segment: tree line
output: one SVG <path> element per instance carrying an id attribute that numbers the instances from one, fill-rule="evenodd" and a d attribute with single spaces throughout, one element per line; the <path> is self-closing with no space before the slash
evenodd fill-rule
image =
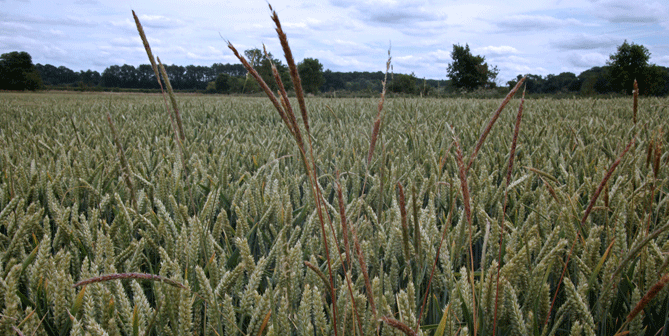
<path id="1" fill-rule="evenodd" d="M 650 52 L 643 46 L 625 41 L 603 66 L 591 68 L 577 75 L 570 72 L 544 76 L 531 74 L 520 75 L 505 84 L 513 87 L 521 77 L 526 76 L 526 91 L 532 94 L 555 94 L 564 93 L 585 95 L 615 93 L 630 94 L 634 79 L 638 80 L 641 95 L 669 95 L 669 68 L 650 64 Z M 0 55 L 0 89 L 11 90 L 36 90 L 42 88 L 76 88 L 84 90 L 126 89 L 145 90 L 155 90 L 160 89 L 150 64 L 143 64 L 136 67 L 128 64 L 110 66 L 101 73 L 90 70 L 76 72 L 64 66 L 32 64 L 31 56 L 25 52 L 13 52 Z M 387 88 L 389 92 L 413 95 L 450 95 L 481 90 L 493 90 L 497 88 L 498 67 L 487 64 L 484 56 L 473 55 L 468 45 L 454 45 L 451 54 L 452 61 L 446 69 L 446 80 L 419 79 L 413 74 L 389 74 Z M 179 65 L 166 65 L 165 70 L 174 90 L 213 93 L 253 93 L 262 91 L 254 80 L 250 79 L 242 64 L 229 64 L 215 63 L 211 66 Z M 307 93 L 332 92 L 349 92 L 376 94 L 382 90 L 382 82 L 386 75 L 382 72 L 336 72 L 325 69 L 318 59 L 306 58 L 297 64 L 303 87 Z M 288 88 L 292 85 L 287 66 L 271 54 L 263 52 L 259 49 L 249 49 L 243 53 L 273 91 L 278 89 L 271 70 L 273 65 Z"/>

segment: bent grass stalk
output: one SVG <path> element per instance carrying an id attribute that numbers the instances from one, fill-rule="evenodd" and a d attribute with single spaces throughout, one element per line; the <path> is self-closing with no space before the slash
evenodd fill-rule
<path id="1" fill-rule="evenodd" d="M 269 6 L 272 13 L 271 19 L 276 23 L 276 30 L 278 35 L 288 64 L 290 69 L 290 73 L 300 109 L 309 145 L 309 158 L 308 160 L 300 128 L 291 121 L 296 119 L 292 110 L 284 110 L 283 106 L 289 107 L 287 97 L 282 105 L 279 103 L 275 96 L 257 72 L 236 50 L 229 41 L 228 46 L 256 80 L 266 93 L 278 111 L 285 123 L 291 123 L 290 129 L 294 125 L 294 136 L 300 149 L 305 167 L 310 183 L 322 232 L 323 245 L 325 250 L 325 255 L 327 262 L 330 282 L 329 286 L 331 290 L 332 309 L 334 333 L 338 336 L 337 319 L 337 310 L 334 280 L 325 226 L 325 219 L 323 213 L 323 201 L 321 192 L 316 175 L 316 163 L 313 154 L 313 149 L 310 136 L 306 105 L 304 100 L 304 96 L 299 77 L 286 36 L 281 27 L 277 13 Z M 330 226 L 333 232 L 335 231 L 330 221 Z M 281 82 L 279 77 L 277 82 Z M 367 294 L 371 297 L 371 292 Z"/>
<path id="2" fill-rule="evenodd" d="M 633 137 L 625 148 L 608 170 L 592 197 L 590 202 L 580 222 L 582 227 L 583 227 L 597 200 L 604 187 L 621 161 L 624 156 L 635 142 L 635 138 Z M 572 254 L 575 246 L 578 241 L 576 238 L 572 244 L 565 263 L 552 300 L 550 311 L 552 311 L 559 292 L 560 287 L 563 280 Z M 547 315 L 544 325 L 544 328 L 550 319 L 551 314 L 547 314 Z M 623 263 L 622 262 L 614 274 L 614 276 L 621 270 Z M 580 237 L 580 231 L 576 230 L 577 237 Z M 607 286 L 602 288 L 608 288 Z"/>
<path id="3" fill-rule="evenodd" d="M 519 89 L 526 77 L 523 77 L 514 87 L 507 95 L 498 108 L 492 116 L 486 127 L 479 138 L 474 150 L 471 155 L 467 164 L 465 172 L 468 172 L 481 147 L 483 143 L 487 137 L 493 126 L 499 117 L 502 111 L 511 99 Z"/>
<path id="4" fill-rule="evenodd" d="M 477 318 L 476 293 L 474 279 L 474 259 L 472 244 L 472 230 L 473 222 L 472 224 L 469 188 L 467 182 L 467 169 L 464 164 L 462 152 L 457 136 L 453 128 L 451 128 L 456 151 L 456 158 L 459 169 L 459 175 L 463 200 L 468 227 L 468 239 L 469 247 L 468 262 L 470 267 L 468 276 L 472 289 L 472 303 L 473 323 L 474 335 L 477 335 Z"/>
<path id="5" fill-rule="evenodd" d="M 157 65 L 152 52 L 147 38 L 144 31 L 143 27 L 140 22 L 134 10 L 132 10 L 133 17 L 135 21 L 136 25 L 145 49 L 161 91 L 166 111 L 168 113 L 172 126 L 176 141 L 180 140 L 179 139 L 179 135 L 183 136 L 183 132 L 178 134 L 178 127 L 170 110 L 167 101 L 164 88 L 162 83 L 160 79 L 160 72 Z M 167 81 L 169 81 L 169 78 L 164 73 L 163 78 Z"/>
<path id="6" fill-rule="evenodd" d="M 669 281 L 669 274 L 665 274 L 654 284 L 635 306 L 632 310 L 627 316 L 624 322 L 618 330 L 614 336 L 624 335 L 630 332 L 620 332 L 640 313 L 641 313 L 651 300 L 656 297 L 659 293 L 666 285 Z"/>
<path id="7" fill-rule="evenodd" d="M 496 280 L 495 300 L 495 304 L 493 322 L 493 336 L 496 336 L 496 331 L 498 319 L 499 282 L 499 280 L 502 262 L 502 250 L 504 233 L 503 226 L 505 218 L 509 187 L 511 182 L 513 166 L 515 156 L 517 141 L 519 133 L 525 99 L 525 91 L 524 89 L 520 105 L 518 110 L 511 147 L 510 151 L 506 177 L 506 185 L 500 221 L 500 229 L 499 250 Z M 524 81 L 525 77 L 523 77 L 520 82 Z"/>

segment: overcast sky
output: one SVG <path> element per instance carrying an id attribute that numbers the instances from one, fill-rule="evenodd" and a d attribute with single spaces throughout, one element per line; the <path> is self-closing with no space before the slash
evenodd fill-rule
<path id="1" fill-rule="evenodd" d="M 577 74 L 594 66 L 602 66 L 624 40 L 644 45 L 651 51 L 651 63 L 669 67 L 669 1 L 589 0 L 539 1 L 535 0 L 510 2 L 503 1 L 355 0 L 306 1 L 298 0 L 272 0 L 271 4 L 276 9 L 297 60 L 308 57 L 319 59 L 326 69 L 337 71 L 384 71 L 389 45 L 395 73 L 413 73 L 420 78 L 445 79 L 453 44 L 469 44 L 473 53 L 485 56 L 487 62 L 499 68 L 498 84 L 502 84 L 521 73 L 545 75 L 569 71 Z M 154 53 L 166 64 L 203 65 L 238 62 L 226 46 L 225 39 L 230 40 L 239 51 L 264 45 L 277 57 L 282 55 L 266 1 L 196 0 L 192 1 L 60 0 L 0 0 L 0 52 L 27 51 L 32 55 L 34 63 L 64 65 L 76 71 L 90 69 L 102 72 L 107 66 L 127 64 L 136 65 L 149 63 L 132 19 L 131 9 L 135 10 L 143 24 Z"/>

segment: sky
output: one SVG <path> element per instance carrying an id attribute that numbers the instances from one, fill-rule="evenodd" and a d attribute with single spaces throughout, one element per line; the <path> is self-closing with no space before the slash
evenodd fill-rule
<path id="1" fill-rule="evenodd" d="M 594 66 L 602 66 L 624 41 L 645 46 L 651 53 L 650 63 L 669 67 L 669 1 L 573 0 L 542 1 L 538 0 L 508 2 L 495 0 L 472 1 L 388 0 L 271 0 L 270 4 L 277 12 L 296 59 L 316 58 L 331 71 L 384 71 L 389 49 L 394 73 L 414 73 L 418 78 L 447 79 L 447 69 L 454 44 L 468 44 L 473 54 L 484 56 L 487 63 L 499 69 L 498 84 L 502 85 L 519 74 L 545 75 L 572 72 L 577 74 Z M 0 0 L 0 52 L 27 51 L 36 63 L 64 66 L 76 71 L 89 69 L 101 72 L 110 65 L 147 64 L 148 60 L 134 23 L 131 10 L 135 10 L 143 25 L 154 54 L 165 64 L 210 66 L 214 63 L 239 63 L 225 43 L 228 39 L 239 51 L 265 46 L 277 59 L 283 57 L 266 1 L 194 0 L 190 1 L 156 0 L 139 1 L 115 0 Z"/>

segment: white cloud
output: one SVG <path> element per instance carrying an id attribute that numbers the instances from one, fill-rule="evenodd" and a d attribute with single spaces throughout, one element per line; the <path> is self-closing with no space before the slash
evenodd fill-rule
<path id="1" fill-rule="evenodd" d="M 604 66 L 606 62 L 609 58 L 607 55 L 600 53 L 589 53 L 571 52 L 567 57 L 567 59 L 570 63 L 572 65 L 579 68 L 590 68 L 596 66 Z"/>
<path id="2" fill-rule="evenodd" d="M 483 47 L 474 49 L 475 54 L 476 53 L 480 53 L 485 55 L 490 54 L 497 55 L 501 55 L 516 54 L 520 52 L 515 48 L 511 46 L 486 46 L 488 47 Z"/>
<path id="3" fill-rule="evenodd" d="M 667 56 L 658 57 L 660 58 L 655 59 L 656 64 L 660 65 L 669 66 L 669 55 L 665 55 Z"/>
<path id="4" fill-rule="evenodd" d="M 439 49 L 437 51 L 429 52 L 427 54 L 428 58 L 430 58 L 433 62 L 438 63 L 450 63 L 452 60 L 451 56 L 449 51 L 446 51 Z"/>
<path id="5" fill-rule="evenodd" d="M 140 15 L 139 19 L 142 25 L 146 27 L 157 28 L 177 28 L 185 26 L 185 22 L 179 19 L 171 18 L 160 15 Z"/>

